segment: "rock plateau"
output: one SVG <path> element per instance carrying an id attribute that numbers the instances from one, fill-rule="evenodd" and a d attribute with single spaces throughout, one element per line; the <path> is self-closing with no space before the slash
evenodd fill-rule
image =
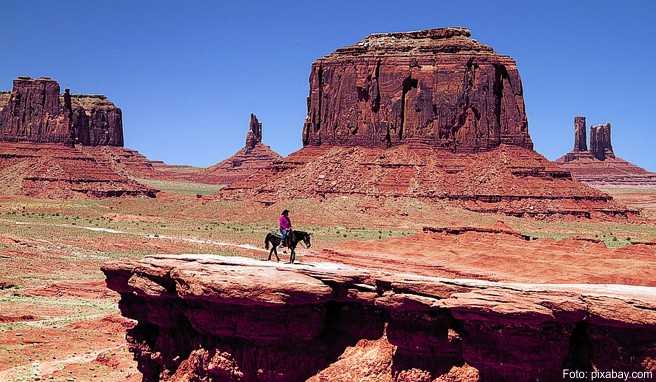
<path id="1" fill-rule="evenodd" d="M 470 38 L 470 30 L 463 28 L 442 28 L 414 32 L 373 34 L 352 46 L 339 49 L 313 63 L 310 78 L 310 94 L 308 98 L 308 113 L 303 131 L 303 145 L 353 145 L 373 147 L 386 147 L 411 142 L 420 142 L 458 152 L 473 152 L 491 149 L 503 144 L 510 144 L 532 149 L 525 112 L 521 79 L 513 58 L 496 54 L 492 49 Z"/>
<path id="2" fill-rule="evenodd" d="M 576 284 L 531 284 L 431 277 L 330 263 L 283 265 L 243 258 L 206 255 L 147 256 L 143 261 L 106 264 L 103 268 L 109 288 L 121 293 L 120 307 L 122 314 L 139 322 L 128 333 L 128 340 L 146 382 L 196 380 L 219 381 L 342 381 L 365 380 L 390 381 L 561 381 L 563 368 L 582 370 L 603 369 L 656 371 L 656 292 L 653 287 Z"/>

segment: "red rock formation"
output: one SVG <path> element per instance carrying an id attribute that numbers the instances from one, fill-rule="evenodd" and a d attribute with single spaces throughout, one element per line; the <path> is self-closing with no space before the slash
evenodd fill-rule
<path id="1" fill-rule="evenodd" d="M 244 187 L 250 188 L 264 180 L 262 177 L 271 174 L 270 169 L 274 161 L 281 159 L 282 157 L 271 149 L 269 146 L 262 144 L 262 125 L 253 113 L 250 117 L 249 129 L 247 134 L 245 146 L 229 158 L 215 165 L 208 167 L 202 176 L 204 182 L 229 185 L 239 182 L 245 182 L 249 185 Z"/>
<path id="2" fill-rule="evenodd" d="M 101 95 L 71 95 L 67 88 L 62 96 L 57 81 L 45 77 L 34 79 L 27 77 L 20 77 L 14 81 L 12 93 L 0 93 L 0 141 L 42 143 L 80 144 L 90 146 L 123 146 L 122 114 L 120 109 Z"/>
<path id="3" fill-rule="evenodd" d="M 255 148 L 259 144 L 261 144 L 262 140 L 262 124 L 260 123 L 255 115 L 251 113 L 250 117 L 249 130 L 247 134 L 246 141 L 245 150 L 249 151 Z"/>
<path id="4" fill-rule="evenodd" d="M 312 66 L 308 104 L 308 113 L 303 131 L 304 146 L 325 144 L 353 146 L 384 147 L 417 141 L 459 152 L 473 152 L 491 149 L 503 144 L 510 144 L 532 149 L 532 143 L 528 131 L 520 75 L 512 58 L 495 54 L 491 48 L 471 39 L 469 30 L 462 28 L 442 28 L 416 32 L 373 34 L 353 46 L 340 49 L 316 61 Z"/>
<path id="5" fill-rule="evenodd" d="M 3 194 L 20 194 L 38 197 L 59 198 L 88 197 L 141 196 L 154 197 L 158 191 L 134 182 L 127 177 L 112 170 L 111 166 L 97 160 L 80 149 L 59 144 L 46 144 L 12 143 L 0 142 L 0 186 Z"/>
<path id="6" fill-rule="evenodd" d="M 582 217 L 605 216 L 609 215 L 624 216 L 632 215 L 636 212 L 613 203 L 610 196 L 573 180 L 570 174 L 531 150 L 511 145 L 503 145 L 496 149 L 476 154 L 458 153 L 421 145 L 401 145 L 389 149 L 357 147 L 332 147 L 323 145 L 319 147 L 306 147 L 272 166 L 277 175 L 268 177 L 266 182 L 254 185 L 237 182 L 219 192 L 220 198 L 248 198 L 267 203 L 279 200 L 339 196 L 404 197 L 447 202 L 478 212 L 502 213 L 520 216 L 571 215 Z"/>
<path id="7" fill-rule="evenodd" d="M 604 160 L 607 158 L 615 158 L 611 142 L 611 127 L 610 122 L 606 124 L 591 126 L 590 147 L 591 153 L 599 160 Z"/>
<path id="8" fill-rule="evenodd" d="M 586 121 L 585 117 L 581 117 L 577 116 L 574 121 L 575 129 L 575 141 L 573 151 L 578 152 L 584 151 L 584 152 L 588 150 L 587 147 Z"/>
<path id="9" fill-rule="evenodd" d="M 610 123 L 592 126 L 590 137 L 590 151 L 582 150 L 581 137 L 581 126 L 585 132 L 585 118 L 575 117 L 575 149 L 556 160 L 562 168 L 570 171 L 576 179 L 590 185 L 599 186 L 607 185 L 646 186 L 656 186 L 656 175 L 621 158 L 615 156 L 611 142 L 611 127 Z M 586 134 L 583 133 L 583 140 Z"/>
<path id="10" fill-rule="evenodd" d="M 564 368 L 575 370 L 609 369 L 638 371 L 655 369 L 656 349 L 656 291 L 651 287 L 580 284 L 524 284 L 465 279 L 440 278 L 329 263 L 281 265 L 242 258 L 210 255 L 148 256 L 140 262 L 111 263 L 102 267 L 109 288 L 121 293 L 119 306 L 123 315 L 139 322 L 128 333 L 128 339 L 145 381 L 211 380 L 230 381 L 301 381 L 315 376 L 338 375 L 338 382 L 350 374 L 355 380 L 422 381 L 561 381 Z M 368 349 L 367 355 L 357 349 Z"/>
<path id="11" fill-rule="evenodd" d="M 16 142 L 54 143 L 72 144 L 74 137 L 70 127 L 71 123 L 70 94 L 65 93 L 62 103 L 60 99 L 60 89 L 57 82 L 46 77 L 35 79 L 27 77 L 20 77 L 13 82 L 13 89 L 6 104 L 0 111 L 0 140 Z"/>
<path id="12" fill-rule="evenodd" d="M 72 124 L 76 139 L 75 143 L 90 146 L 123 146 L 124 143 L 123 138 L 122 115 L 121 109 L 117 107 L 104 96 L 100 95 L 75 95 L 71 97 L 73 112 Z"/>

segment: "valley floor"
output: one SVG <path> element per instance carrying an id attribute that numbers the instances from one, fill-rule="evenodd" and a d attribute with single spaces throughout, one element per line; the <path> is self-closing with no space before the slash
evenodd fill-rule
<path id="1" fill-rule="evenodd" d="M 137 381 L 141 379 L 124 338 L 125 329 L 134 323 L 121 317 L 117 307 L 118 296 L 106 288 L 100 266 L 107 261 L 139 258 L 151 254 L 180 254 L 199 253 L 245 256 L 265 260 L 268 253 L 263 248 L 264 235 L 275 228 L 280 209 L 289 208 L 295 227 L 314 233 L 312 249 L 300 249 L 300 261 L 380 262 L 381 266 L 419 273 L 456 275 L 482 279 L 542 282 L 567 282 L 582 277 L 589 283 L 617 283 L 655 286 L 656 280 L 645 269 L 653 268 L 656 234 L 656 189 L 604 189 L 626 204 L 644 209 L 645 218 L 636 221 L 538 220 L 476 213 L 446 206 L 407 199 L 381 201 L 341 197 L 324 201 L 298 200 L 266 206 L 258 203 L 215 200 L 176 184 L 171 191 L 164 191 L 156 198 L 124 198 L 97 200 L 56 200 L 9 196 L 0 198 L 0 381 Z M 467 233 L 456 238 L 423 232 L 424 227 L 499 227 L 541 240 L 536 251 L 523 251 L 515 240 Z M 569 263 L 570 269 L 598 264 L 585 274 L 570 273 L 569 278 L 553 273 Z M 573 264 L 568 252 L 572 247 L 581 256 L 594 252 L 599 256 Z M 565 240 L 571 247 L 563 247 L 558 240 L 584 237 L 587 241 Z"/>

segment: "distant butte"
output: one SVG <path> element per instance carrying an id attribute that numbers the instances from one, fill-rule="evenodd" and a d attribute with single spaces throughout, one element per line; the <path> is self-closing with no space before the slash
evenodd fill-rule
<path id="1" fill-rule="evenodd" d="M 133 150 L 123 149 L 122 111 L 102 95 L 71 95 L 67 88 L 62 95 L 58 82 L 48 77 L 33 78 L 20 77 L 13 81 L 13 91 L 0 93 L 0 181 L 0 188 L 4 194 L 20 194 L 39 197 L 64 198 L 81 197 L 147 196 L 154 197 L 158 191 L 129 179 L 128 175 L 135 175 L 137 169 L 143 173 L 152 172 L 152 167 L 145 158 Z"/>
<path id="2" fill-rule="evenodd" d="M 612 185 L 656 186 L 656 173 L 652 173 L 617 156 L 613 149 L 611 139 L 611 123 L 592 126 L 590 130 L 590 144 L 588 149 L 586 138 L 586 118 L 580 117 L 575 117 L 574 128 L 575 142 L 573 150 L 556 160 L 562 168 L 570 171 L 576 179 L 588 184 L 597 186 Z"/>
<path id="3" fill-rule="evenodd" d="M 465 28 L 441 28 L 414 32 L 373 34 L 352 46 L 339 49 L 313 63 L 310 78 L 310 93 L 308 97 L 308 111 L 303 133 L 304 146 L 327 144 L 345 146 L 387 147 L 410 142 L 419 142 L 457 152 L 474 152 L 492 149 L 502 144 L 511 144 L 529 149 L 533 147 L 528 131 L 521 80 L 514 59 L 496 54 L 493 49 L 470 38 L 470 31 Z"/>
<path id="4" fill-rule="evenodd" d="M 491 48 L 471 39 L 469 30 L 462 28 L 443 28 L 414 32 L 373 34 L 353 46 L 340 49 L 314 62 L 310 75 L 310 91 L 307 101 L 308 113 L 302 132 L 304 148 L 272 164 L 269 176 L 259 178 L 259 183 L 237 181 L 217 193 L 219 198 L 250 198 L 266 204 L 281 200 L 346 196 L 372 198 L 400 197 L 428 199 L 437 202 L 448 202 L 474 211 L 536 217 L 555 215 L 590 217 L 601 215 L 629 216 L 636 212 L 614 203 L 610 196 L 574 180 L 570 174 L 534 151 L 525 111 L 520 76 L 513 58 L 496 54 Z"/>
<path id="5" fill-rule="evenodd" d="M 120 109 L 102 95 L 71 95 L 67 88 L 61 95 L 59 84 L 53 79 L 46 77 L 33 79 L 29 77 L 20 77 L 13 81 L 13 91 L 0 93 L 0 141 L 36 143 L 58 143 L 70 145 L 79 144 L 90 146 L 123 146 L 122 114 Z"/>

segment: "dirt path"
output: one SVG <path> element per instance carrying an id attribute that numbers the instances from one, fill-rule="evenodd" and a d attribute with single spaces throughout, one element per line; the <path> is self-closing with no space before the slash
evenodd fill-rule
<path id="1" fill-rule="evenodd" d="M 94 227 L 65 224 L 55 224 L 31 222 L 13 221 L 2 219 L 0 219 L 2 221 L 19 225 L 47 226 L 52 227 L 67 228 L 84 230 L 114 234 L 129 235 L 149 239 L 158 240 L 168 240 L 198 244 L 204 244 L 245 249 L 263 252 L 268 252 L 268 250 L 258 247 L 252 244 L 244 243 L 235 243 L 190 237 L 183 237 L 166 235 L 152 234 L 142 234 L 102 227 Z"/>

